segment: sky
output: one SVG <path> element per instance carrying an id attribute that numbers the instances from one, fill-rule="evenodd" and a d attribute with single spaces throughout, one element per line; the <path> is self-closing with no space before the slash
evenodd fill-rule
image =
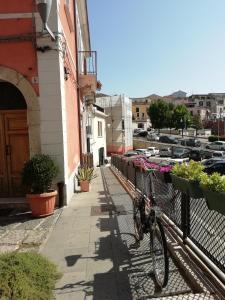
<path id="1" fill-rule="evenodd" d="M 225 0 L 94 0 L 87 0 L 91 41 L 91 49 L 97 51 L 98 59 L 98 78 L 102 84 L 102 92 L 110 95 L 119 94 L 124 94 L 131 97 L 144 97 L 154 93 L 161 95 L 168 95 L 178 90 L 183 90 L 189 94 L 196 93 L 225 92 Z"/>

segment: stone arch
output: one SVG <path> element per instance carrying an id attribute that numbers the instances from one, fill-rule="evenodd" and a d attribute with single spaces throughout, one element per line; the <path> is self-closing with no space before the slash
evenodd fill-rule
<path id="1" fill-rule="evenodd" d="M 17 87 L 23 95 L 25 99 L 27 106 L 27 116 L 29 136 L 30 156 L 32 156 L 35 154 L 40 153 L 41 146 L 40 137 L 40 107 L 39 103 L 38 98 L 32 86 L 28 80 L 21 74 L 14 70 L 4 66 L 0 66 L 0 79 L 11 83 Z"/>

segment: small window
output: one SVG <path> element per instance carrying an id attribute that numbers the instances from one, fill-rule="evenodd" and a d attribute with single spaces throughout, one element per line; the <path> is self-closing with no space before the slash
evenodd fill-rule
<path id="1" fill-rule="evenodd" d="M 102 137 L 102 122 L 100 121 L 98 121 L 98 137 Z"/>
<path id="2" fill-rule="evenodd" d="M 145 113 L 142 113 L 142 118 L 146 117 L 145 116 Z"/>
<path id="3" fill-rule="evenodd" d="M 199 106 L 203 106 L 203 101 L 200 101 L 199 104 Z"/>
<path id="4" fill-rule="evenodd" d="M 136 107 L 136 112 L 139 113 L 139 107 Z"/>
<path id="5" fill-rule="evenodd" d="M 211 102 L 209 101 L 207 101 L 206 105 L 207 107 L 211 107 Z"/>
<path id="6" fill-rule="evenodd" d="M 137 113 L 137 117 L 139 117 L 139 113 Z"/>
<path id="7" fill-rule="evenodd" d="M 123 119 L 122 122 L 122 130 L 125 130 L 125 124 Z"/>

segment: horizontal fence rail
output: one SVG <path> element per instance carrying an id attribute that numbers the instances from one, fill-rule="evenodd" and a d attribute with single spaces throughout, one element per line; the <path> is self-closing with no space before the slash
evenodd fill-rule
<path id="1" fill-rule="evenodd" d="M 167 217 L 175 223 L 178 228 L 182 231 L 184 244 L 187 237 L 217 266 L 217 267 L 221 272 L 225 273 L 225 216 L 215 211 L 208 209 L 205 198 L 195 199 L 188 196 L 175 189 L 172 183 L 166 183 L 156 176 L 152 178 L 156 203 L 162 210 Z M 150 196 L 150 176 L 147 176 L 147 173 L 134 166 L 133 161 L 127 161 L 116 155 L 111 157 L 111 165 L 117 169 L 126 179 L 134 185 L 134 187 L 147 196 Z"/>

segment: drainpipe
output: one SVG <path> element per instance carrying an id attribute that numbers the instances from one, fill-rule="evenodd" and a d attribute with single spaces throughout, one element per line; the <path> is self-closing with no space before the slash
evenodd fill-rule
<path id="1" fill-rule="evenodd" d="M 81 127 L 81 115 L 80 110 L 81 112 L 80 103 L 80 95 L 79 82 L 79 78 L 78 61 L 78 55 L 77 38 L 77 25 L 76 8 L 76 1 L 73 1 L 74 5 L 74 26 L 75 40 L 75 44 L 76 62 L 76 68 L 77 86 L 78 104 L 78 115 L 79 123 L 78 121 L 79 136 L 80 144 L 79 142 L 80 154 L 80 163 L 82 160 L 82 144 Z"/>

